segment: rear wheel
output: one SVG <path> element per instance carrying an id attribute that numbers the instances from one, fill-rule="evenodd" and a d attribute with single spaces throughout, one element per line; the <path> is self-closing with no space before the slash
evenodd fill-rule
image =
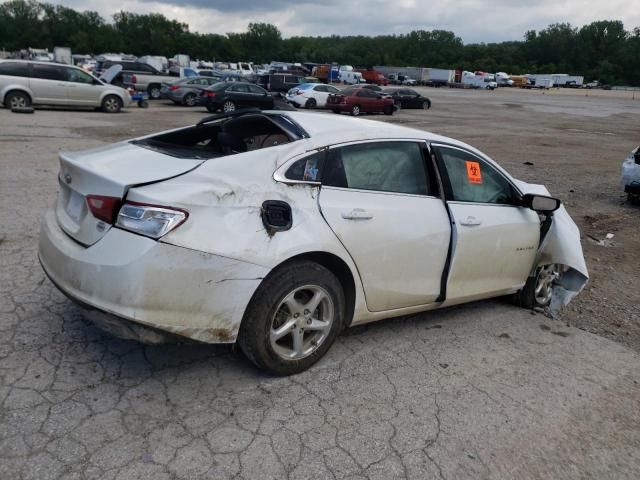
<path id="1" fill-rule="evenodd" d="M 353 105 L 351 109 L 351 115 L 354 116 L 359 116 L 361 112 L 360 107 L 359 105 Z"/>
<path id="2" fill-rule="evenodd" d="M 393 115 L 394 111 L 394 106 L 392 105 L 385 105 L 384 110 L 384 114 L 387 115 Z"/>
<path id="3" fill-rule="evenodd" d="M 277 375 L 289 375 L 304 371 L 320 359 L 330 347 L 343 327 L 345 304 L 344 295 L 340 283 L 333 273 L 315 262 L 302 261 L 285 265 L 266 278 L 253 297 L 245 313 L 239 333 L 238 343 L 245 355 L 257 366 Z"/>
<path id="4" fill-rule="evenodd" d="M 31 101 L 30 97 L 26 93 L 18 91 L 14 91 L 9 93 L 5 98 L 5 107 L 12 109 L 17 109 L 26 108 L 31 106 Z"/>
<path id="5" fill-rule="evenodd" d="M 560 275 L 560 269 L 559 265 L 553 264 L 540 266 L 537 268 L 534 276 L 528 278 L 526 284 L 519 293 L 519 302 L 522 307 L 527 308 L 542 308 L 546 307 L 550 304 L 553 294 L 553 289 Z"/>
<path id="6" fill-rule="evenodd" d="M 310 109 L 316 108 L 317 104 L 316 100 L 312 98 L 309 98 L 305 104 L 305 108 Z"/>
<path id="7" fill-rule="evenodd" d="M 107 113 L 116 113 L 120 112 L 123 104 L 121 99 L 115 95 L 109 95 L 104 98 L 102 105 L 102 110 Z"/>
<path id="8" fill-rule="evenodd" d="M 148 93 L 150 98 L 156 100 L 154 99 L 159 99 L 161 95 L 161 87 L 158 85 L 150 85 L 148 88 Z"/>
<path id="9" fill-rule="evenodd" d="M 184 98 L 184 104 L 187 106 L 191 107 L 195 106 L 197 102 L 197 98 L 195 94 L 193 93 L 187 93 Z"/>
<path id="10" fill-rule="evenodd" d="M 236 106 L 234 102 L 230 100 L 228 100 L 223 103 L 222 109 L 225 113 L 232 112 L 236 110 Z"/>

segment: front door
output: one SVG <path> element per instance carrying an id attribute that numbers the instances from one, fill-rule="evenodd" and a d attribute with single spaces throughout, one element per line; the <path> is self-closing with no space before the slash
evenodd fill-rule
<path id="1" fill-rule="evenodd" d="M 75 68 L 65 67 L 67 74 L 67 96 L 70 105 L 95 106 L 100 106 L 100 98 L 103 91 L 103 86 L 95 81 L 93 77 L 85 72 Z"/>
<path id="2" fill-rule="evenodd" d="M 509 179 L 489 162 L 466 150 L 451 146 L 433 145 L 447 196 L 447 203 L 454 222 L 454 245 L 447 285 L 447 304 L 469 301 L 515 291 L 523 286 L 533 266 L 539 244 L 540 232 L 540 221 L 536 212 L 518 205 L 520 195 Z"/>
<path id="3" fill-rule="evenodd" d="M 427 304 L 435 302 L 441 294 L 441 281 L 450 241 L 450 225 L 444 202 L 436 194 L 423 151 L 424 143 L 407 141 L 380 141 L 354 144 L 330 149 L 322 171 L 322 186 L 319 198 L 319 205 L 324 218 L 353 259 L 363 283 L 367 305 L 370 311 L 382 311 Z"/>

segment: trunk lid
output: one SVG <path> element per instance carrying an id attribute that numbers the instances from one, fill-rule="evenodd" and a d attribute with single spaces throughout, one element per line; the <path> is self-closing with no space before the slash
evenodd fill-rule
<path id="1" fill-rule="evenodd" d="M 59 156 L 60 162 L 59 182 L 60 188 L 55 209 L 59 225 L 66 233 L 78 242 L 87 246 L 94 244 L 104 236 L 113 225 L 97 218 L 92 213 L 87 202 L 87 195 L 117 198 L 116 205 L 120 204 L 131 186 L 154 183 L 186 173 L 199 166 L 205 160 L 177 158 L 125 142 L 81 152 L 67 153 L 62 151 Z"/>

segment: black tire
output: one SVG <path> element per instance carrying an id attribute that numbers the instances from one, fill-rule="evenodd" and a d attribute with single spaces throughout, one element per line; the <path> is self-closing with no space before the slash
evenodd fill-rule
<path id="1" fill-rule="evenodd" d="M 161 96 L 161 89 L 160 85 L 154 84 L 148 86 L 148 90 L 149 98 L 155 100 L 159 99 Z"/>
<path id="2" fill-rule="evenodd" d="M 395 110 L 393 105 L 386 105 L 384 108 L 384 114 L 389 116 L 393 115 L 394 111 Z"/>
<path id="3" fill-rule="evenodd" d="M 429 100 L 425 100 L 424 102 L 423 100 L 423 109 L 426 110 L 430 109 L 431 107 L 431 102 Z"/>
<path id="4" fill-rule="evenodd" d="M 193 93 L 188 93 L 184 96 L 183 101 L 184 105 L 191 107 L 192 107 L 196 106 L 197 102 L 197 96 Z"/>
<path id="5" fill-rule="evenodd" d="M 360 106 L 358 105 L 354 105 L 351 107 L 350 114 L 353 116 L 359 116 L 361 113 Z"/>
<path id="6" fill-rule="evenodd" d="M 5 97 L 4 102 L 5 107 L 11 109 L 21 109 L 31 107 L 31 98 L 27 93 L 19 91 L 13 91 L 8 93 Z"/>
<path id="7" fill-rule="evenodd" d="M 305 104 L 305 108 L 308 109 L 312 109 L 316 108 L 317 104 L 316 100 L 312 98 L 309 98 Z"/>
<path id="8" fill-rule="evenodd" d="M 557 279 L 557 266 L 553 265 L 545 265 L 537 268 L 535 274 L 527 279 L 524 287 L 517 295 L 517 303 L 524 308 L 530 309 L 547 307 L 551 302 L 551 297 L 549 294 L 548 298 L 541 299 L 537 289 L 544 280 L 543 276 L 554 275 Z M 556 279 L 550 281 L 549 287 L 552 289 Z"/>
<path id="9" fill-rule="evenodd" d="M 333 273 L 321 265 L 310 261 L 300 261 L 286 264 L 273 272 L 264 280 L 252 298 L 245 312 L 239 332 L 238 343 L 244 354 L 258 367 L 277 375 L 292 375 L 306 370 L 320 359 L 329 349 L 344 326 L 345 298 L 340 282 Z M 295 291 L 307 287 L 319 288 L 332 303 L 332 321 L 328 332 L 318 345 L 309 342 L 311 350 L 306 356 L 296 359 L 285 359 L 272 345 L 271 336 L 273 324 L 281 319 L 275 315 L 282 311 L 284 299 Z M 291 314 L 284 322 L 304 322 L 302 317 L 297 321 Z M 291 342 L 299 326 L 295 324 L 292 327 Z M 321 310 L 315 310 L 312 315 Z M 316 337 L 306 337 L 312 340 Z M 288 337 L 288 333 L 281 338 Z"/>
<path id="10" fill-rule="evenodd" d="M 121 111 L 123 104 L 122 100 L 116 95 L 108 95 L 103 99 L 101 107 L 103 112 L 108 113 L 118 113 Z"/>

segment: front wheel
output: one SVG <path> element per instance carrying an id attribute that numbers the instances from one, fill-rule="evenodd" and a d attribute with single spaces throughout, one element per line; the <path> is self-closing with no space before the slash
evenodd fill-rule
<path id="1" fill-rule="evenodd" d="M 304 371 L 319 360 L 328 350 L 341 330 L 344 324 L 345 299 L 341 284 L 332 272 L 315 262 L 302 261 L 285 265 L 266 278 L 254 295 L 245 313 L 239 333 L 238 343 L 245 355 L 257 366 L 277 375 L 290 375 Z"/>
<path id="2" fill-rule="evenodd" d="M 114 95 L 109 95 L 105 97 L 102 103 L 102 110 L 107 113 L 119 113 L 123 105 L 122 100 L 118 96 Z"/>
<path id="3" fill-rule="evenodd" d="M 424 101 L 422 105 L 423 109 L 426 110 L 430 109 L 431 105 L 430 101 Z"/>
<path id="4" fill-rule="evenodd" d="M 526 284 L 519 293 L 518 298 L 519 302 L 522 307 L 531 309 L 536 308 L 546 308 L 551 302 L 555 285 L 560 276 L 561 271 L 559 265 L 553 264 L 540 266 L 537 268 L 534 275 L 528 278 Z"/>

